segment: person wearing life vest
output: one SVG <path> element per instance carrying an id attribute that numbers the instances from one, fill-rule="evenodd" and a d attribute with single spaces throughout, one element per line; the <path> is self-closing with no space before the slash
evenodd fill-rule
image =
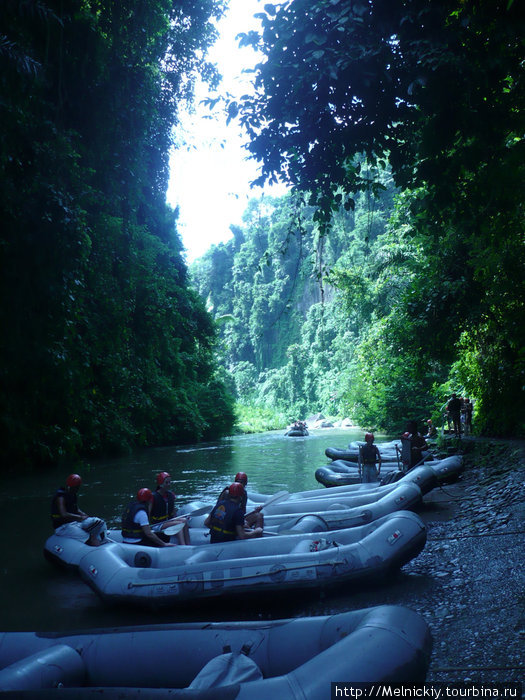
<path id="1" fill-rule="evenodd" d="M 429 455 L 429 446 L 425 439 L 418 431 L 418 426 L 416 421 L 408 421 L 406 425 L 407 430 L 403 433 L 402 438 L 410 440 L 410 461 L 409 468 L 412 468 L 417 465 Z"/>
<path id="2" fill-rule="evenodd" d="M 123 542 L 133 544 L 139 544 L 143 546 L 162 547 L 175 545 L 169 542 L 169 538 L 153 531 L 149 522 L 149 515 L 153 501 L 153 494 L 149 488 L 141 488 L 137 493 L 136 499 L 128 504 L 123 515 L 122 522 L 122 531 Z"/>
<path id="3" fill-rule="evenodd" d="M 82 483 L 82 478 L 77 474 L 70 474 L 67 478 L 65 487 L 60 487 L 55 493 L 52 500 L 51 509 L 51 519 L 54 529 L 71 522 L 81 522 L 89 516 L 78 507 L 78 492 Z"/>
<path id="4" fill-rule="evenodd" d="M 453 430 L 456 436 L 460 438 L 461 432 L 461 412 L 462 404 L 461 399 L 457 397 L 457 394 L 453 393 L 447 405 L 446 409 L 449 415 L 452 420 L 453 426 Z"/>
<path id="5" fill-rule="evenodd" d="M 178 543 L 190 545 L 190 538 L 188 524 L 186 518 L 174 517 L 176 515 L 175 502 L 175 494 L 170 490 L 171 482 L 171 476 L 168 472 L 164 471 L 158 473 L 156 477 L 157 488 L 153 495 L 153 501 L 150 514 L 150 523 L 154 532 L 161 531 L 177 523 L 183 523 L 184 527 L 177 535 Z"/>
<path id="6" fill-rule="evenodd" d="M 381 469 L 381 455 L 377 446 L 373 444 L 375 439 L 373 433 L 367 432 L 365 435 L 365 445 L 359 448 L 359 457 L 358 461 L 359 471 L 359 475 L 363 483 L 373 483 L 378 481 Z"/>
<path id="7" fill-rule="evenodd" d="M 245 491 L 243 484 L 235 481 L 228 489 L 228 494 L 226 498 L 221 498 L 206 519 L 204 525 L 210 529 L 210 539 L 211 543 L 215 543 L 231 541 L 238 539 L 248 539 L 262 536 L 263 530 L 260 526 L 247 532 L 245 528 L 244 516 L 245 514 L 241 504 Z"/>
<path id="8" fill-rule="evenodd" d="M 250 513 L 246 513 L 247 505 L 247 497 L 246 487 L 249 480 L 245 472 L 238 472 L 235 476 L 235 482 L 244 485 L 244 493 L 239 503 L 245 514 L 245 527 L 250 528 L 264 527 L 264 516 L 262 512 L 262 506 L 260 505 L 255 507 Z M 220 494 L 218 501 L 228 498 L 229 495 L 227 486 Z"/>

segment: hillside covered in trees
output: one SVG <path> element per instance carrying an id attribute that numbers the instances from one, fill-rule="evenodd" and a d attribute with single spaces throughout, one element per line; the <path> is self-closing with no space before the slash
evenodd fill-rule
<path id="1" fill-rule="evenodd" d="M 212 0 L 184 1 L 82 0 L 5 0 L 0 6 L 0 206 L 2 223 L 0 237 L 0 441 L 5 463 L 46 462 L 82 454 L 112 453 L 139 446 L 193 441 L 231 433 L 234 418 L 231 400 L 218 376 L 214 355 L 215 329 L 201 301 L 188 284 L 175 212 L 165 205 L 171 135 L 179 105 L 190 98 L 196 75 L 214 84 L 218 76 L 203 57 L 215 34 L 213 19 L 221 14 L 223 3 Z"/>
<path id="2" fill-rule="evenodd" d="M 292 187 L 287 197 L 252 202 L 230 242 L 216 247 L 194 266 L 191 285 L 177 228 L 177 212 L 167 207 L 168 159 L 180 107 L 191 99 L 196 76 L 217 87 L 218 74 L 205 58 L 227 0 L 67 0 L 5 0 L 0 5 L 0 208 L 2 216 L 0 235 L 0 441 L 9 464 L 50 462 L 83 454 L 106 454 L 136 447 L 211 439 L 231 433 L 235 421 L 232 391 L 243 404 L 293 417 L 319 411 L 349 416 L 364 425 L 397 429 L 402 419 L 437 413 L 452 389 L 475 399 L 477 429 L 499 435 L 524 435 L 525 406 L 524 68 L 525 4 L 514 0 L 307 0 L 262 5 L 261 32 L 247 32 L 240 40 L 263 53 L 254 73 L 254 91 L 226 105 L 229 120 L 246 130 L 249 152 L 263 165 L 258 184 L 282 180 Z"/>
<path id="3" fill-rule="evenodd" d="M 218 246 L 193 267 L 197 286 L 222 322 L 223 362 L 231 372 L 240 401 L 279 408 L 291 418 L 319 411 L 350 416 L 362 424 L 394 429 L 407 417 L 424 418 L 432 409 L 437 415 L 451 390 L 475 399 L 477 430 L 494 434 L 524 435 L 525 373 L 524 101 L 524 3 L 497 0 L 428 2 L 296 0 L 290 3 L 265 5 L 261 33 L 250 32 L 242 40 L 259 48 L 264 58 L 255 70 L 256 93 L 228 106 L 230 115 L 238 115 L 250 138 L 249 150 L 263 163 L 260 183 L 283 180 L 292 186 L 292 195 L 279 201 L 252 203 L 243 226 L 229 243 Z"/>

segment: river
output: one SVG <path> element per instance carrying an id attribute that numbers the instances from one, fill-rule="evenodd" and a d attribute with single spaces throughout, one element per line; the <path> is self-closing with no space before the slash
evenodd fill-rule
<path id="1" fill-rule="evenodd" d="M 249 479 L 248 489 L 269 494 L 285 489 L 289 491 L 322 488 L 314 479 L 315 469 L 329 462 L 323 453 L 327 447 L 345 447 L 349 442 L 363 437 L 363 432 L 352 429 L 318 429 L 305 438 L 285 438 L 282 431 L 229 437 L 217 442 L 186 446 L 146 449 L 125 458 L 93 460 L 73 469 L 63 467 L 40 473 L 20 471 L 4 477 L 0 490 L 3 507 L 3 526 L 0 531 L 2 559 L 0 570 L 0 631 L 33 630 L 74 630 L 92 627 L 213 619 L 255 619 L 262 617 L 322 614 L 332 611 L 324 596 L 280 604 L 278 597 L 269 605 L 258 600 L 223 603 L 211 601 L 192 608 L 174 609 L 157 613 L 124 608 L 114 609 L 105 606 L 77 574 L 59 570 L 44 559 L 41 549 L 50 532 L 50 501 L 57 487 L 63 484 L 70 470 L 81 473 L 83 483 L 79 497 L 80 507 L 89 514 L 103 517 L 111 528 L 119 528 L 122 510 L 142 486 L 154 489 L 156 472 L 170 471 L 179 506 L 192 500 L 213 501 L 224 486 L 230 483 L 238 471 L 247 472 Z M 344 595 L 334 606 L 345 610 Z M 379 442 L 390 438 L 378 435 Z"/>

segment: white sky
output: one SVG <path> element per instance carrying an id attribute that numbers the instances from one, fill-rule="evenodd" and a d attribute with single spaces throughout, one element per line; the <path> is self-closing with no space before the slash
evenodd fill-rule
<path id="1" fill-rule="evenodd" d="M 212 112 L 206 107 L 197 103 L 207 95 L 205 86 L 197 86 L 195 114 L 182 114 L 181 125 L 175 134 L 185 144 L 172 153 L 170 161 L 171 170 L 167 198 L 171 206 L 180 206 L 179 229 L 186 251 L 186 257 L 188 264 L 201 255 L 213 244 L 231 239 L 230 224 L 241 224 L 243 213 L 250 198 L 261 194 L 260 188 L 250 190 L 249 183 L 258 176 L 258 166 L 255 160 L 247 160 L 239 125 L 233 122 L 226 126 L 226 117 Z M 235 37 L 238 33 L 260 28 L 260 22 L 252 16 L 261 11 L 267 0 L 230 0 L 228 12 L 218 25 L 220 38 L 209 53 L 210 60 L 216 63 L 223 78 L 219 91 L 226 91 L 237 96 L 247 93 L 250 88 L 250 75 L 241 75 L 242 68 L 253 68 L 258 58 L 251 48 L 239 48 Z M 264 190 L 276 194 L 284 193 L 284 187 Z"/>

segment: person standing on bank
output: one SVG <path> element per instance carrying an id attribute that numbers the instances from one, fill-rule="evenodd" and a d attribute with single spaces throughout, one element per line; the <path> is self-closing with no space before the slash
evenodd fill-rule
<path id="1" fill-rule="evenodd" d="M 453 428 L 455 435 L 459 437 L 461 433 L 461 413 L 462 403 L 455 393 L 453 393 L 451 398 L 447 405 L 447 411 L 450 416 L 453 424 Z"/>
<path id="2" fill-rule="evenodd" d="M 465 434 L 471 434 L 472 430 L 472 423 L 473 405 L 469 398 L 465 398 L 463 408 L 465 416 Z"/>
<path id="3" fill-rule="evenodd" d="M 175 495 L 170 489 L 171 483 L 171 475 L 164 471 L 157 474 L 156 479 L 157 486 L 156 490 L 153 494 L 153 502 L 150 514 L 150 519 L 153 532 L 161 531 L 173 525 L 180 523 L 184 524 L 183 528 L 177 535 L 179 544 L 190 545 L 190 538 L 188 524 L 186 518 L 176 518 Z"/>
<path id="4" fill-rule="evenodd" d="M 51 516 L 52 524 L 55 529 L 67 523 L 76 522 L 81 522 L 89 516 L 78 507 L 78 493 L 83 479 L 77 474 L 71 474 L 67 477 L 65 487 L 60 487 L 55 493 L 52 500 L 51 509 Z"/>
<path id="5" fill-rule="evenodd" d="M 258 527 L 248 532 L 245 529 L 245 521 L 244 523 L 245 511 L 241 504 L 245 491 L 243 484 L 235 481 L 228 489 L 228 493 L 227 497 L 222 498 L 223 494 L 206 519 L 203 526 L 210 528 L 210 542 L 214 543 L 232 541 L 238 539 L 243 540 L 262 536 L 263 532 L 262 528 Z"/>
<path id="6" fill-rule="evenodd" d="M 381 469 L 381 455 L 377 446 L 373 444 L 375 439 L 373 433 L 367 432 L 365 435 L 365 445 L 359 447 L 359 457 L 358 461 L 359 469 L 359 475 L 362 483 L 373 483 L 378 481 Z"/>
<path id="7" fill-rule="evenodd" d="M 141 488 L 137 493 L 136 499 L 128 504 L 122 518 L 122 531 L 123 542 L 133 544 L 138 544 L 142 546 L 162 547 L 171 546 L 177 546 L 169 542 L 169 538 L 160 532 L 155 533 L 150 526 L 149 517 L 154 498 L 150 489 L 146 488 Z"/>

